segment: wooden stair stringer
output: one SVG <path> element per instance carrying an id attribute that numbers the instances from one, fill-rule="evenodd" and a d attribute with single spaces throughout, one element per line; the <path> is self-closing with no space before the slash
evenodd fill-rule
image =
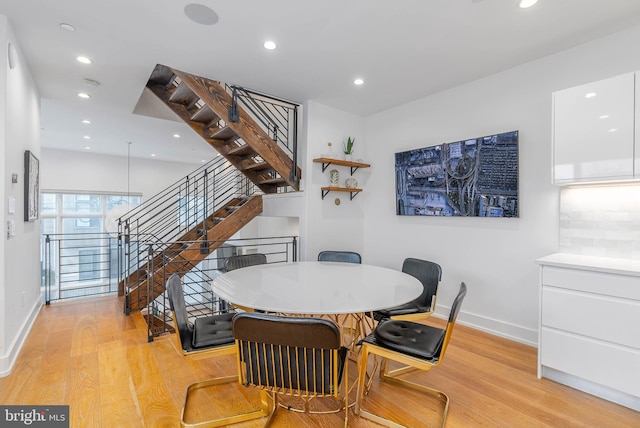
<path id="1" fill-rule="evenodd" d="M 299 182 L 290 180 L 290 172 L 293 166 L 293 161 L 267 134 L 247 113 L 240 115 L 238 122 L 226 122 L 227 126 L 247 144 L 283 178 L 285 182 L 295 190 L 299 190 Z M 227 93 L 222 85 L 215 81 L 180 71 L 169 67 L 207 106 L 220 117 L 226 117 L 228 111 L 232 105 L 232 96 Z M 297 177 L 301 177 L 301 170 L 297 167 Z M 225 154 L 224 147 L 221 153 Z"/>
<path id="2" fill-rule="evenodd" d="M 176 273 L 182 276 L 186 271 L 182 269 L 172 269 L 170 265 L 177 265 L 177 263 L 188 263 L 195 266 L 241 229 L 253 219 L 263 212 L 262 195 L 254 195 L 241 205 L 232 205 L 239 200 L 233 200 L 215 212 L 209 219 L 224 217 L 223 211 L 229 211 L 229 206 L 238 206 L 221 221 L 208 230 L 206 239 L 209 243 L 207 254 L 202 252 L 201 241 L 194 241 L 174 256 L 171 260 L 154 267 L 154 272 L 151 276 L 152 284 L 152 301 L 165 291 L 165 284 L 171 274 Z M 141 310 L 147 301 L 147 289 L 149 277 L 141 282 L 129 292 L 129 311 Z M 194 228 L 202 227 L 202 222 Z"/>
<path id="3" fill-rule="evenodd" d="M 265 193 L 273 193 L 272 186 L 265 185 L 260 182 L 260 176 L 255 170 L 245 168 L 242 158 L 235 156 L 227 156 L 229 149 L 227 140 L 211 138 L 208 135 L 209 128 L 205 124 L 192 120 L 193 113 L 187 109 L 184 105 L 170 101 L 170 93 L 163 89 L 162 85 L 154 85 L 149 83 L 147 87 L 167 106 L 182 120 L 187 124 L 210 145 L 219 153 L 223 155 L 234 167 L 240 171 L 255 184 Z"/>

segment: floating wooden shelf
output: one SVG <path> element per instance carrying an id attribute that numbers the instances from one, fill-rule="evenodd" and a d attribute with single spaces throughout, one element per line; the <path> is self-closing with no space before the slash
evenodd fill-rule
<path id="1" fill-rule="evenodd" d="M 331 191 L 343 192 L 347 192 L 350 193 L 350 200 L 354 200 L 353 199 L 360 191 L 361 193 L 363 189 L 357 188 L 352 188 L 340 187 L 330 186 L 328 187 L 322 187 L 321 189 L 322 199 L 324 199 L 327 194 Z"/>
<path id="2" fill-rule="evenodd" d="M 326 168 L 331 164 L 350 167 L 351 171 L 351 176 L 359 168 L 367 168 L 372 165 L 364 163 L 358 162 L 348 161 L 344 160 L 322 157 L 320 158 L 313 159 L 313 162 L 322 163 L 322 172 L 325 172 Z"/>

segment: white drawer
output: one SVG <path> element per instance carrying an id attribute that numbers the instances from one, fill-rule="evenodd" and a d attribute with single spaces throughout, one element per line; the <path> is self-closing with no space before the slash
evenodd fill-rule
<path id="1" fill-rule="evenodd" d="M 640 397 L 640 352 L 608 344 L 543 327 L 541 333 L 541 365 L 546 366 L 634 396 Z"/>
<path id="2" fill-rule="evenodd" d="M 595 293 L 605 295 L 638 300 L 640 301 L 640 276 L 612 274 L 547 266 L 542 266 L 542 285 L 557 287 Z"/>
<path id="3" fill-rule="evenodd" d="M 631 347 L 640 350 L 640 301 L 616 298 L 578 292 L 571 290 L 543 287 L 542 296 L 541 319 L 542 326 L 551 327 L 606 341 Z"/>

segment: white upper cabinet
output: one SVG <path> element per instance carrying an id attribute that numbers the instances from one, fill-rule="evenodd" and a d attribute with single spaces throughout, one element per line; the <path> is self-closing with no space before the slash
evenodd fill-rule
<path id="1" fill-rule="evenodd" d="M 634 125 L 637 116 L 640 125 L 640 113 L 636 112 L 635 105 L 636 90 L 634 72 L 553 93 L 553 180 L 555 184 L 633 179 L 635 161 L 635 178 L 640 178 L 640 162 L 636 156 L 637 150 Z"/>

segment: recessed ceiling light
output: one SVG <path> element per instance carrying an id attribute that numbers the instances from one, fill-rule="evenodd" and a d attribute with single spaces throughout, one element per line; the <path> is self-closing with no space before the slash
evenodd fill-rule
<path id="1" fill-rule="evenodd" d="M 91 137 L 86 135 L 82 138 L 89 140 L 90 138 L 91 140 Z"/>
<path id="2" fill-rule="evenodd" d="M 156 154 L 153 153 L 149 156 L 153 157 L 156 157 Z"/>
<path id="3" fill-rule="evenodd" d="M 586 94 L 585 93 L 585 98 L 592 98 L 596 96 L 596 93 L 595 92 L 591 92 Z"/>
<path id="4" fill-rule="evenodd" d="M 81 122 L 85 124 L 90 124 L 91 122 L 91 121 L 87 119 L 83 119 Z"/>
<path id="5" fill-rule="evenodd" d="M 600 119 L 605 119 L 610 117 L 608 116 L 610 115 L 607 114 L 599 116 Z"/>
<path id="6" fill-rule="evenodd" d="M 613 128 L 611 129 L 607 132 L 613 133 L 618 131 L 618 130 L 617 128 Z"/>
<path id="7" fill-rule="evenodd" d="M 273 50 L 277 47 L 275 42 L 268 40 L 270 41 L 265 41 L 263 45 L 265 49 L 269 50 Z"/>
<path id="8" fill-rule="evenodd" d="M 92 60 L 87 57 L 83 56 L 80 56 L 76 57 L 76 60 L 81 63 L 86 64 L 91 64 L 92 62 Z"/>
<path id="9" fill-rule="evenodd" d="M 202 158 L 201 163 L 206 163 L 206 161 L 207 160 L 203 159 Z"/>
<path id="10" fill-rule="evenodd" d="M 89 146 L 84 146 L 84 149 L 89 150 L 92 148 Z"/>
<path id="11" fill-rule="evenodd" d="M 67 23 L 63 23 L 59 24 L 59 26 L 64 29 L 70 31 L 75 31 L 75 27 Z"/>
<path id="12" fill-rule="evenodd" d="M 79 98 L 89 99 L 91 96 L 89 94 L 85 93 L 81 93 L 83 92 L 77 94 Z"/>
<path id="13" fill-rule="evenodd" d="M 180 138 L 180 134 L 176 133 L 172 135 L 174 136 L 172 137 L 176 138 Z"/>
<path id="14" fill-rule="evenodd" d="M 518 4 L 519 7 L 522 8 L 528 8 L 536 4 L 538 0 L 520 0 Z"/>
<path id="15" fill-rule="evenodd" d="M 356 78 L 353 83 L 356 85 L 360 85 L 364 84 L 364 80 L 360 78 Z"/>

